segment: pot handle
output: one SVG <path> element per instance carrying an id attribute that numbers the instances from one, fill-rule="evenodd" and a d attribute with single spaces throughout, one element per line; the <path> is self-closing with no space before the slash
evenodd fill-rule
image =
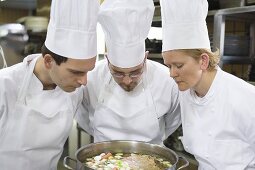
<path id="1" fill-rule="evenodd" d="M 183 156 L 179 156 L 179 158 L 183 159 L 185 163 L 185 164 L 178 168 L 177 170 L 183 169 L 184 168 L 190 165 L 189 164 L 189 163 L 187 159 Z"/>
<path id="2" fill-rule="evenodd" d="M 64 158 L 63 163 L 64 167 L 70 170 L 72 170 L 74 169 L 67 164 L 67 160 L 71 160 L 77 163 L 77 160 L 74 159 L 68 156 L 67 156 L 65 157 Z"/>

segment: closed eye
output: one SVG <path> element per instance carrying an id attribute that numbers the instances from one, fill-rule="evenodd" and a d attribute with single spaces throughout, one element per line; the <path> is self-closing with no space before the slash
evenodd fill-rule
<path id="1" fill-rule="evenodd" d="M 176 64 L 177 69 L 178 68 L 182 68 L 183 64 Z"/>
<path id="2" fill-rule="evenodd" d="M 180 68 L 184 65 L 182 64 L 174 64 L 175 67 Z M 172 66 L 171 65 L 167 65 L 167 66 L 170 70 Z"/>

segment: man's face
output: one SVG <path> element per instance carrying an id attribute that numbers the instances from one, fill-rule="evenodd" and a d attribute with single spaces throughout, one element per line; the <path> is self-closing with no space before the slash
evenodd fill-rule
<path id="1" fill-rule="evenodd" d="M 137 66 L 129 68 L 123 68 L 117 67 L 113 65 L 110 63 L 108 63 L 110 71 L 114 79 L 118 85 L 122 87 L 125 91 L 131 91 L 137 86 L 141 79 L 143 71 L 144 71 L 145 63 L 146 60 L 143 60 L 145 61 L 141 64 Z"/>
<path id="2" fill-rule="evenodd" d="M 95 67 L 96 57 L 89 59 L 69 59 L 65 62 L 58 65 L 56 63 L 53 59 L 52 63 L 50 71 L 49 69 L 49 74 L 51 78 L 52 81 L 63 90 L 67 92 L 71 92 L 76 91 L 74 90 L 82 85 L 86 85 L 87 81 L 87 72 L 92 70 Z"/>

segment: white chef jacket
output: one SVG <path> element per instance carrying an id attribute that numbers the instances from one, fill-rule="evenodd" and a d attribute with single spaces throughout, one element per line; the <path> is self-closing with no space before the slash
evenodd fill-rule
<path id="1" fill-rule="evenodd" d="M 133 91 L 129 92 L 124 91 L 113 79 L 109 70 L 107 60 L 100 60 L 97 64 L 95 69 L 88 73 L 88 83 L 84 91 L 84 98 L 82 106 L 83 106 L 76 115 L 77 121 L 82 128 L 90 134 L 94 136 L 94 142 L 97 142 L 111 140 L 136 140 L 159 144 L 162 144 L 163 140 L 177 129 L 181 122 L 180 116 L 179 97 L 179 93 L 178 88 L 174 81 L 169 76 L 168 68 L 154 61 L 147 60 L 146 64 L 146 68 L 143 74 L 141 82 L 138 85 Z"/>
<path id="2" fill-rule="evenodd" d="M 219 67 L 217 70 L 216 76 L 207 94 L 202 98 L 197 97 L 193 90 L 188 90 L 180 93 L 180 100 L 182 112 L 182 118 L 183 136 L 182 141 L 186 151 L 194 155 L 199 164 L 199 170 L 255 170 L 255 87 L 236 77 L 223 71 Z"/>
<path id="3" fill-rule="evenodd" d="M 72 126 L 73 118 L 79 103 L 82 99 L 82 92 L 78 89 L 72 93 L 67 93 L 57 87 L 53 90 L 44 90 L 41 82 L 33 73 L 35 63 L 37 59 L 42 54 L 34 54 L 25 58 L 23 62 L 4 69 L 0 70 L 0 148 L 0 170 L 12 170 L 16 169 L 23 170 L 56 170 L 58 161 L 62 153 L 64 144 L 68 136 Z M 31 60 L 30 64 L 27 63 Z"/>

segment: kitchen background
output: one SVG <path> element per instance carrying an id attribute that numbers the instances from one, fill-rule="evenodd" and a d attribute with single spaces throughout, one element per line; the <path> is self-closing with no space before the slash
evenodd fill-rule
<path id="1" fill-rule="evenodd" d="M 254 60 L 255 50 L 255 0 L 208 0 L 209 4 L 209 11 L 207 19 L 208 27 L 212 46 L 218 48 L 221 55 L 221 60 L 220 65 L 222 69 L 243 79 L 252 83 L 255 79 L 255 64 Z M 26 55 L 33 53 L 40 53 L 40 49 L 45 39 L 50 10 L 50 0 L 0 0 L 0 44 L 3 48 L 4 55 L 8 66 L 21 62 Z M 162 39 L 161 34 L 161 22 L 159 0 L 154 0 L 155 7 L 155 12 L 151 30 L 146 42 L 146 47 L 150 52 L 149 59 L 163 63 L 161 52 Z M 93 141 L 93 139 L 78 127 L 74 120 L 73 127 L 63 153 L 63 157 L 67 155 L 74 157 L 75 151 L 80 147 Z M 190 163 L 188 170 L 197 169 L 197 164 L 192 155 L 185 152 L 181 143 L 180 138 L 182 132 L 181 127 L 164 142 L 166 146 L 174 150 L 179 154 L 187 157 Z M 102 58 L 105 51 L 104 36 L 99 24 L 98 26 L 98 59 Z M 0 56 L 0 69 L 4 64 Z M 59 169 L 63 169 L 60 162 Z"/>

